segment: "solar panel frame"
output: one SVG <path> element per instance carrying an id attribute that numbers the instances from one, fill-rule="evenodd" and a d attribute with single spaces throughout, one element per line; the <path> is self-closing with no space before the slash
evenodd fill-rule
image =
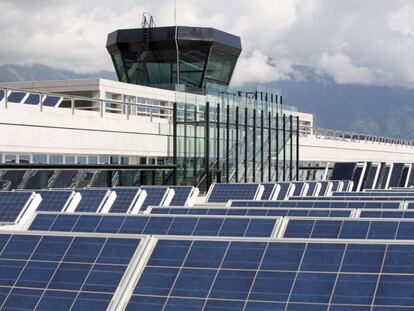
<path id="1" fill-rule="evenodd" d="M 27 226 L 27 231 L 62 232 L 74 232 L 116 234 L 161 235 L 206 236 L 233 237 L 253 238 L 254 237 L 274 237 L 279 228 L 282 217 L 240 216 L 198 215 L 140 215 L 124 214 L 68 213 L 37 212 Z"/>
<path id="2" fill-rule="evenodd" d="M 382 306 L 394 310 L 402 310 L 406 307 L 413 307 L 414 303 L 410 295 L 412 280 L 396 290 L 398 280 L 390 280 L 381 272 L 387 272 L 395 277 L 402 275 L 402 279 L 412 272 L 397 266 L 396 258 L 390 259 L 393 251 L 410 254 L 414 252 L 412 242 L 393 241 L 341 240 L 334 241 L 324 240 L 280 240 L 258 239 L 246 241 L 239 239 L 216 239 L 156 237 L 156 243 L 152 251 L 142 264 L 134 279 L 128 286 L 132 289 L 118 308 L 124 310 L 162 310 L 166 309 L 183 310 L 190 305 L 196 309 L 231 310 L 296 310 L 304 311 L 337 310 L 368 310 L 373 307 L 375 311 Z M 347 275 L 357 277 L 361 281 L 361 275 L 374 275 L 370 292 L 364 291 L 365 287 L 357 287 L 356 279 L 348 283 L 341 279 Z M 364 302 L 354 300 L 359 297 L 365 298 Z M 226 270 L 234 271 L 231 276 L 225 273 Z M 343 292 L 346 284 L 349 291 Z M 184 296 L 186 300 L 178 301 Z M 154 286 L 154 278 L 158 284 Z M 209 271 L 213 272 L 211 279 Z"/>
<path id="3" fill-rule="evenodd" d="M 109 234 L 98 234 L 2 231 L 0 235 L 0 256 L 2 275 L 8 270 L 7 275 L 10 282 L 6 284 L 3 277 L 0 305 L 0 309 L 46 309 L 51 310 L 62 309 L 78 309 L 87 310 L 108 308 L 119 301 L 125 285 L 130 279 L 144 246 L 146 237 L 140 236 L 116 236 Z M 23 291 L 37 293 L 33 295 L 25 295 Z M 51 292 L 61 294 L 50 297 Z M 22 292 L 20 295 L 16 290 Z"/>
<path id="4" fill-rule="evenodd" d="M 116 197 L 113 203 L 112 203 L 107 211 L 101 210 L 102 213 L 129 213 L 134 209 L 138 199 L 142 192 L 142 188 L 130 187 L 115 187 L 110 190 L 116 193 Z"/>
<path id="5" fill-rule="evenodd" d="M 214 216 L 212 215 L 229 216 L 260 216 L 283 217 L 289 216 L 291 217 L 295 216 L 306 217 L 352 217 L 357 211 L 357 209 L 335 209 L 323 208 L 319 209 L 311 208 L 248 208 L 222 207 L 165 207 L 161 208 L 155 207 L 151 207 L 146 211 L 152 215 L 207 215 Z"/>
<path id="6" fill-rule="evenodd" d="M 211 185 L 205 199 L 205 204 L 225 204 L 233 197 L 237 195 L 238 196 L 242 195 L 244 197 L 248 197 L 252 199 L 259 199 L 263 192 L 264 187 L 257 183 L 253 183 L 233 184 L 235 183 L 221 184 L 216 183 Z M 213 192 L 219 188 L 225 188 L 220 190 L 217 190 L 219 195 L 227 195 L 222 197 L 217 200 L 214 196 L 218 194 Z M 238 188 L 238 190 L 230 188 Z M 246 189 L 247 186 L 251 189 Z"/>
<path id="7" fill-rule="evenodd" d="M 40 196 L 33 192 L 28 192 L 0 191 L 0 224 L 16 224 L 22 221 L 24 222 L 27 217 L 28 213 L 37 208 L 41 200 Z"/>
<path id="8" fill-rule="evenodd" d="M 42 200 L 39 205 L 37 209 L 37 211 L 64 211 L 66 210 L 76 194 L 76 192 L 71 190 L 57 190 L 53 191 L 47 190 L 36 190 L 35 192 L 41 196 Z M 52 209 L 49 207 L 45 207 L 45 205 L 56 204 L 60 203 L 61 208 Z M 49 199 L 48 196 L 53 196 L 55 197 Z M 55 201 L 58 200 L 58 202 Z M 50 202 L 45 202 L 48 201 Z"/>
<path id="9" fill-rule="evenodd" d="M 297 207 L 306 208 L 354 208 L 352 209 L 363 208 L 388 209 L 402 209 L 406 206 L 403 202 L 395 200 L 387 200 L 383 201 L 375 200 L 331 200 L 331 197 L 328 197 L 324 200 L 320 199 L 326 197 L 317 197 L 318 199 L 310 197 L 306 200 L 278 200 L 279 201 L 239 200 L 229 201 L 228 207 L 248 207 L 271 208 L 299 208 Z"/>
<path id="10" fill-rule="evenodd" d="M 414 219 L 398 219 L 378 218 L 374 219 L 364 218 L 328 218 L 310 217 L 306 218 L 300 217 L 285 217 L 276 238 L 291 239 L 289 238 L 300 239 L 350 239 L 362 240 L 366 239 L 381 240 L 414 240 Z"/>

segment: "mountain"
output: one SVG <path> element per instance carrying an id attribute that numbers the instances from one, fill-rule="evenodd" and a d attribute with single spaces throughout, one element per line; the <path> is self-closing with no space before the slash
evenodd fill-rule
<path id="1" fill-rule="evenodd" d="M 316 126 L 326 128 L 358 132 L 368 134 L 401 138 L 414 139 L 414 90 L 396 87 L 353 85 L 344 85 L 338 84 L 331 78 L 321 74 L 311 67 L 301 66 L 295 66 L 295 74 L 284 80 L 268 83 L 267 86 L 281 89 L 284 99 L 284 104 L 296 106 L 302 111 L 313 113 Z M 65 79 L 98 78 L 117 80 L 116 73 L 109 71 L 102 71 L 94 73 L 77 73 L 69 70 L 53 68 L 48 66 L 39 64 L 21 65 L 0 65 L 0 82 Z"/>
<path id="2" fill-rule="evenodd" d="M 117 80 L 116 73 L 109 71 L 101 71 L 94 73 L 77 73 L 73 71 L 62 69 L 55 68 L 40 64 L 17 65 L 13 64 L 6 64 L 4 65 L 0 65 L 0 82 L 18 82 L 23 81 L 46 80 L 54 80 L 75 79 L 96 78 L 100 78 L 113 80 Z"/>
<path id="3" fill-rule="evenodd" d="M 329 77 L 321 75 L 314 70 L 307 68 L 298 68 L 304 72 L 301 79 L 288 79 L 271 83 L 266 86 L 282 89 L 284 104 L 296 106 L 302 111 L 313 113 L 316 126 L 321 127 L 383 136 L 414 139 L 414 90 L 396 87 L 338 84 Z"/>

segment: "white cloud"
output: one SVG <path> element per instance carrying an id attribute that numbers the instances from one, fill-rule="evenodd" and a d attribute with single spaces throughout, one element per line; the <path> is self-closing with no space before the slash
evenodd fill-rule
<path id="1" fill-rule="evenodd" d="M 352 63 L 351 59 L 348 56 L 341 53 L 337 53 L 333 55 L 329 55 L 324 52 L 319 63 L 319 67 L 326 73 L 332 76 L 337 83 L 342 84 L 371 84 L 375 81 L 375 77 L 370 71 L 367 67 L 359 67 Z"/>
<path id="2" fill-rule="evenodd" d="M 244 50 L 235 73 L 234 83 L 267 82 L 292 76 L 292 64 L 311 66 L 331 76 L 339 83 L 350 83 L 384 85 L 397 85 L 405 87 L 414 87 L 414 22 L 414 4 L 407 0 L 311 0 L 177 0 L 178 10 L 178 23 L 184 25 L 215 27 L 241 36 Z M 158 26 L 173 25 L 174 0 L 124 0 L 120 1 L 106 0 L 18 0 L 0 0 L 0 63 L 41 63 L 80 71 L 113 70 L 111 61 L 105 47 L 106 37 L 109 32 L 121 28 L 139 27 L 142 11 L 151 12 Z"/>

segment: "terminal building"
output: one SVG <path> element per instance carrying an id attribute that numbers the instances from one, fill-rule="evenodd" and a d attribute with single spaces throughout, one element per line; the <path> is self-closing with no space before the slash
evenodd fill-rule
<path id="1" fill-rule="evenodd" d="M 4 83 L 0 85 L 0 127 L 3 134 L 0 138 L 0 159 L 3 166 L 2 185 L 3 189 L 26 188 L 162 184 L 192 185 L 206 191 L 212 183 L 285 181 L 327 178 L 335 162 L 414 163 L 414 147 L 411 141 L 318 129 L 314 127 L 312 114 L 299 112 L 297 108 L 283 104 L 282 91 L 259 86 L 249 90 L 233 90 L 229 87 L 242 47 L 239 37 L 212 28 L 178 27 L 148 27 L 113 31 L 108 36 L 106 47 L 113 62 L 119 81 L 99 79 Z"/>

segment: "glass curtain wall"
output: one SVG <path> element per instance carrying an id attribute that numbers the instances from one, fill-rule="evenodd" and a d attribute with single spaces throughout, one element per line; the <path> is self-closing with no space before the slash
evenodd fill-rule
<path id="1" fill-rule="evenodd" d="M 205 96 L 176 92 L 176 134 L 174 138 L 176 142 L 177 184 L 189 184 L 198 186 L 202 190 L 206 190 L 211 183 L 260 182 L 291 180 L 295 180 L 297 175 L 297 159 L 298 143 L 297 138 L 298 118 L 294 116 L 280 104 L 280 99 L 275 99 L 272 103 L 266 98 L 252 98 L 226 93 L 212 94 Z"/>

